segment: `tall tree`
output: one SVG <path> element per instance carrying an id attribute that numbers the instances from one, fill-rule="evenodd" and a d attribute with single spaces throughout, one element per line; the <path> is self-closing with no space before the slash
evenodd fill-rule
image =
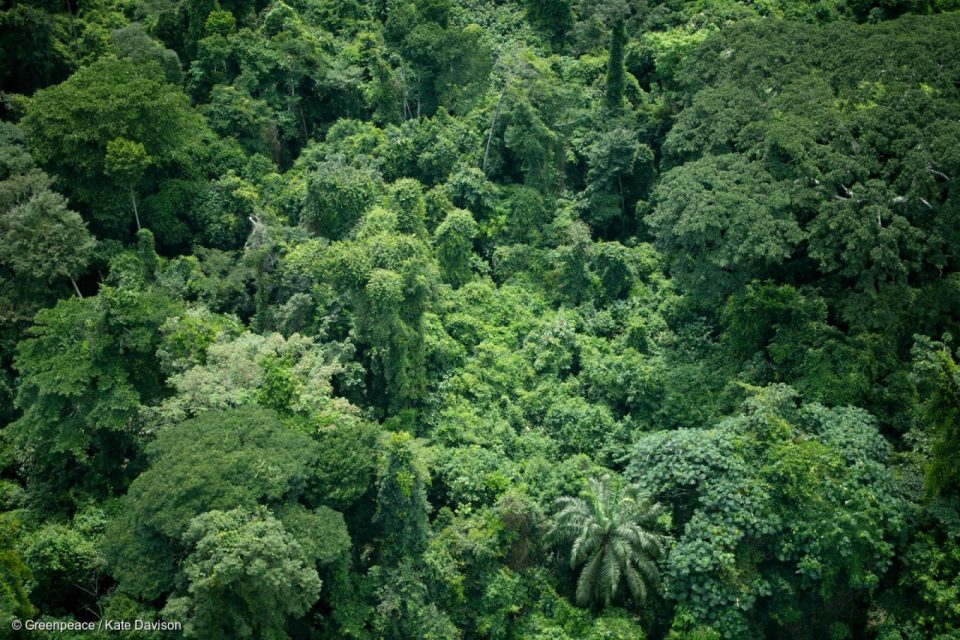
<path id="1" fill-rule="evenodd" d="M 108 142 L 104 162 L 105 174 L 117 181 L 118 185 L 128 190 L 133 214 L 138 233 L 142 228 L 137 204 L 136 187 L 143 177 L 151 161 L 147 154 L 143 144 L 122 138 L 118 138 Z"/>
<path id="2" fill-rule="evenodd" d="M 175 598 L 167 606 L 168 615 L 185 620 L 185 637 L 215 640 L 237 638 L 290 638 L 285 627 L 288 618 L 303 615 L 318 599 L 321 587 L 312 545 L 299 542 L 267 508 L 260 506 L 252 509 L 240 508 L 227 511 L 209 511 L 193 519 L 183 537 L 184 544 L 192 549 L 185 562 L 184 572 L 189 582 L 188 597 Z"/>
<path id="3" fill-rule="evenodd" d="M 443 274 L 445 280 L 457 288 L 469 280 L 471 274 L 470 267 L 474 239 L 478 233 L 477 225 L 470 212 L 460 209 L 453 209 L 437 228 L 434 235 L 434 242 Z"/>
<path id="4" fill-rule="evenodd" d="M 351 239 L 335 243 L 325 252 L 320 266 L 324 280 L 345 296 L 352 306 L 355 334 L 359 342 L 367 347 L 375 378 L 372 400 L 391 413 L 415 407 L 422 402 L 426 387 L 424 333 L 424 316 L 434 296 L 439 277 L 437 265 L 422 228 L 422 216 L 406 212 L 404 221 L 392 210 L 376 207 L 365 215 Z M 419 226 L 419 236 L 401 232 L 401 221 L 405 231 L 413 231 L 412 226 Z"/>
<path id="5" fill-rule="evenodd" d="M 211 134 L 202 117 L 193 110 L 186 96 L 176 86 L 168 84 L 163 70 L 154 62 L 138 64 L 130 60 L 103 59 L 83 68 L 61 84 L 39 91 L 29 100 L 22 123 L 28 135 L 29 148 L 41 166 L 56 176 L 65 193 L 89 220 L 97 234 L 126 239 L 128 235 L 131 187 L 143 177 L 148 165 L 154 169 L 148 176 L 156 179 L 197 176 Z"/>
<path id="6" fill-rule="evenodd" d="M 111 570 L 124 592 L 148 600 L 171 597 L 214 597 L 218 584 L 204 579 L 204 568 L 216 565 L 215 541 L 221 528 L 228 542 L 258 529 L 273 534 L 277 527 L 257 507 L 265 505 L 315 561 L 336 562 L 350 545 L 342 515 L 332 510 L 302 501 L 318 455 L 316 444 L 306 435 L 283 424 L 275 412 L 251 404 L 222 411 L 212 411 L 163 429 L 148 450 L 153 463 L 132 483 L 116 517 L 110 523 L 105 546 Z M 224 600 L 254 598 L 245 588 L 256 586 L 224 566 L 224 576 L 233 586 L 220 593 Z M 196 534 L 185 537 L 195 519 L 209 512 L 229 512 L 239 508 L 240 512 L 210 516 L 194 530 Z M 236 603 L 247 625 L 257 618 L 248 601 Z M 276 552 L 301 557 L 297 548 L 280 546 Z M 222 550 L 225 557 L 242 552 L 227 545 Z M 208 616 L 216 607 L 208 602 L 202 605 Z M 261 522 L 248 529 L 241 524 L 244 520 Z M 286 598 L 284 587 L 272 597 Z M 197 553 L 190 564 L 184 563 L 191 554 Z M 314 539 L 310 529 L 323 534 Z"/>
<path id="7" fill-rule="evenodd" d="M 18 278 L 42 280 L 51 283 L 69 281 L 79 295 L 75 280 L 87 268 L 94 246 L 94 240 L 79 214 L 69 209 L 65 197 L 49 189 L 51 181 L 42 171 L 13 176 L 0 184 L 0 264 L 9 267 Z"/>
<path id="8" fill-rule="evenodd" d="M 611 36 L 606 81 L 605 101 L 607 108 L 611 111 L 616 112 L 621 111 L 625 87 L 625 71 L 624 64 L 626 33 L 625 19 L 618 17 L 613 26 Z"/>
<path id="9" fill-rule="evenodd" d="M 387 435 L 382 461 L 377 480 L 377 507 L 376 520 L 380 525 L 383 535 L 381 554 L 384 564 L 388 566 L 395 566 L 405 559 L 417 559 L 426 548 L 429 530 L 428 518 L 431 508 L 426 496 L 427 472 L 423 462 L 419 457 L 413 438 L 405 432 Z"/>
<path id="10" fill-rule="evenodd" d="M 16 403 L 24 415 L 9 427 L 26 463 L 25 473 L 39 501 L 50 506 L 83 499 L 85 495 L 102 496 L 119 494 L 140 469 L 143 440 L 139 419 L 139 406 L 157 401 L 164 392 L 163 379 L 155 356 L 161 325 L 181 307 L 161 293 L 150 289 L 139 291 L 103 286 L 96 297 L 68 299 L 38 313 L 28 338 L 19 344 L 15 365 L 20 374 Z"/>

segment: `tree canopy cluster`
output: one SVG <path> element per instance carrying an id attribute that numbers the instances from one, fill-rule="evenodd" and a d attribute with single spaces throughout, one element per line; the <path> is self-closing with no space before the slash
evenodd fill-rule
<path id="1" fill-rule="evenodd" d="M 13 619 L 172 621 L 183 628 L 152 635 L 203 639 L 508 640 L 947 640 L 960 638 L 960 38 L 958 0 L 64 0 L 2 0 L 0 15 L 0 637 Z M 115 638 L 107 631 L 50 637 Z"/>

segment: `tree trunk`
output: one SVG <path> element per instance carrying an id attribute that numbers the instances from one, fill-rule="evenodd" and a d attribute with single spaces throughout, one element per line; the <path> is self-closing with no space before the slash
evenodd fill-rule
<path id="1" fill-rule="evenodd" d="M 626 214 L 625 207 L 625 199 L 622 181 L 622 177 L 620 172 L 618 171 L 617 175 L 619 188 L 621 209 L 621 213 L 624 215 Z"/>
<path id="2" fill-rule="evenodd" d="M 74 279 L 70 276 L 70 282 L 78 298 L 82 299 L 84 297 L 79 289 L 77 284 Z"/>
<path id="3" fill-rule="evenodd" d="M 499 96 L 497 104 L 493 116 L 486 143 L 482 166 L 482 172 L 486 174 L 491 143 L 495 128 L 508 85 L 510 84 L 508 80 L 504 82 L 504 86 Z"/>
<path id="4" fill-rule="evenodd" d="M 132 185 L 130 188 L 130 196 L 137 229 L 138 233 L 142 229 L 139 217 L 138 212 L 134 191 Z"/>
<path id="5" fill-rule="evenodd" d="M 298 103 L 297 106 L 297 111 L 301 128 L 303 143 L 305 146 L 309 141 L 309 137 L 308 132 L 307 125 L 303 111 L 302 105 Z"/>
<path id="6" fill-rule="evenodd" d="M 76 16 L 72 8 L 69 0 L 65 0 L 65 4 L 69 14 L 70 14 L 70 21 L 72 41 L 75 50 L 77 46 Z"/>

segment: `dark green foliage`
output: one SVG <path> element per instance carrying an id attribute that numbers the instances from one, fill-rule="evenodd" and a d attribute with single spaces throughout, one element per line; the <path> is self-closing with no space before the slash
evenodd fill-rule
<path id="1" fill-rule="evenodd" d="M 895 630 L 899 627 L 910 632 L 921 633 L 934 637 L 950 637 L 960 625 L 960 615 L 954 595 L 960 588 L 960 552 L 957 545 L 958 527 L 956 503 L 938 502 L 929 511 L 930 519 L 923 523 L 912 541 L 902 552 L 903 570 L 900 575 L 900 601 L 885 601 L 884 605 L 894 613 L 886 627 Z"/>
<path id="2" fill-rule="evenodd" d="M 842 601 L 856 607 L 877 584 L 893 558 L 893 541 L 902 529 L 904 503 L 888 465 L 890 450 L 868 415 L 857 409 L 826 409 L 818 405 L 795 407 L 795 394 L 786 387 L 772 387 L 758 392 L 747 404 L 745 416 L 729 419 L 710 430 L 683 430 L 649 435 L 641 440 L 633 458 L 630 475 L 672 504 L 675 528 L 682 533 L 670 555 L 667 570 L 667 593 L 687 605 L 696 619 L 727 633 L 740 634 L 751 628 L 815 637 L 835 623 L 847 624 L 855 610 L 830 604 Z M 738 566 L 740 579 L 726 577 Z M 779 611 L 777 618 L 766 618 L 769 610 Z M 805 607 L 812 606 L 818 613 L 813 618 Z"/>
<path id="3" fill-rule="evenodd" d="M 72 298 L 40 312 L 17 353 L 16 366 L 21 378 L 16 401 L 24 415 L 10 427 L 15 443 L 24 453 L 25 470 L 39 501 L 50 504 L 78 499 L 87 494 L 101 496 L 123 492 L 127 482 L 138 472 L 142 437 L 138 423 L 138 407 L 157 401 L 164 394 L 163 378 L 153 355 L 159 342 L 159 328 L 179 307 L 155 290 L 137 291 L 104 287 L 95 298 Z"/>
<path id="4" fill-rule="evenodd" d="M 10 7 L 6 6 L 0 13 L 0 81 L 3 91 L 30 94 L 35 90 L 63 80 L 71 72 L 72 62 L 70 52 L 66 42 L 67 27 L 53 15 L 41 7 L 23 3 L 18 3 Z"/>
<path id="5" fill-rule="evenodd" d="M 383 537 L 382 558 L 384 564 L 391 567 L 396 566 L 403 558 L 416 558 L 425 551 L 428 537 L 428 519 L 430 507 L 426 497 L 426 485 L 429 479 L 414 442 L 409 434 L 401 432 L 388 435 L 377 480 L 377 511 L 375 519 L 381 529 Z"/>
<path id="6" fill-rule="evenodd" d="M 111 525 L 107 550 L 112 570 L 125 592 L 150 600 L 172 592 L 178 584 L 179 565 L 199 538 L 190 541 L 183 538 L 191 521 L 205 512 L 254 509 L 259 505 L 280 505 L 294 502 L 306 492 L 312 465 L 318 456 L 316 445 L 306 436 L 282 425 L 273 411 L 252 407 L 244 407 L 222 412 L 212 412 L 163 430 L 147 450 L 152 464 L 130 487 L 121 513 Z M 329 510 L 326 517 L 340 516 Z M 329 538 L 330 544 L 342 544 Z"/>
<path id="7" fill-rule="evenodd" d="M 175 52 L 165 48 L 148 34 L 140 23 L 133 23 L 128 26 L 118 29 L 110 34 L 110 40 L 119 57 L 129 59 L 139 64 L 144 64 L 152 62 L 159 64 L 163 68 L 167 78 L 172 84 L 179 84 L 182 79 L 181 61 Z"/>
<path id="8" fill-rule="evenodd" d="M 750 280 L 780 265 L 790 257 L 795 247 L 804 237 L 804 233 L 789 212 L 790 199 L 759 164 L 747 162 L 739 155 L 718 155 L 687 163 L 665 174 L 653 195 L 660 204 L 654 213 L 646 219 L 658 240 L 658 244 L 672 260 L 671 269 L 678 279 L 705 300 L 722 300 L 745 285 Z"/>
<path id="9" fill-rule="evenodd" d="M 626 38 L 625 27 L 625 22 L 622 18 L 615 21 L 612 31 L 610 43 L 608 67 L 607 71 L 605 100 L 608 109 L 615 112 L 621 108 L 625 90 L 624 47 Z"/>
<path id="10" fill-rule="evenodd" d="M 76 282 L 86 270 L 93 255 L 95 241 L 79 214 L 71 210 L 65 198 L 51 188 L 53 180 L 35 167 L 33 159 L 24 148 L 24 136 L 19 128 L 0 122 L 0 246 L 0 321 L 0 366 L 9 371 L 16 345 L 40 308 L 54 304 L 57 299 L 71 293 L 80 295 Z M 12 417 L 12 389 L 5 374 L 0 374 L 0 419 Z"/>
<path id="11" fill-rule="evenodd" d="M 83 209 L 98 231 L 122 239 L 131 220 L 129 189 L 136 189 L 149 170 L 149 177 L 154 180 L 192 173 L 195 160 L 203 154 L 203 139 L 209 135 L 202 118 L 191 109 L 186 97 L 175 87 L 168 84 L 160 67 L 153 63 L 138 64 L 129 60 L 103 60 L 79 71 L 64 83 L 39 92 L 30 100 L 23 122 L 29 136 L 30 148 L 40 165 L 57 176 L 68 196 Z"/>
<path id="12" fill-rule="evenodd" d="M 413 637 L 427 638 L 438 640 L 455 640 L 461 636 L 456 627 L 433 603 L 429 602 L 426 586 L 410 562 L 406 562 L 400 566 L 377 575 L 378 582 L 382 585 L 378 594 L 379 598 L 374 625 L 379 635 L 386 640 L 400 640 Z"/>
<path id="13" fill-rule="evenodd" d="M 344 422 L 321 429 L 315 437 L 319 445 L 319 457 L 315 469 L 315 489 L 318 501 L 339 509 L 345 509 L 364 498 L 374 485 L 377 468 L 377 458 L 379 431 L 375 426 L 362 423 L 356 424 Z"/>
<path id="14" fill-rule="evenodd" d="M 624 126 L 616 126 L 594 137 L 593 141 L 586 149 L 587 172 L 586 181 L 587 210 L 584 216 L 587 221 L 607 233 L 632 227 L 631 213 L 640 198 L 647 197 L 654 178 L 654 154 L 648 146 L 637 143 L 637 132 Z"/>
<path id="15" fill-rule="evenodd" d="M 80 216 L 69 209 L 65 197 L 49 189 L 52 180 L 42 172 L 34 171 L 29 173 L 13 175 L 0 184 L 0 233 L 4 237 L 0 247 L 0 263 L 11 270 L 14 276 L 23 280 L 39 280 L 51 283 L 66 281 L 81 275 L 91 259 L 94 241 Z"/>
<path id="16" fill-rule="evenodd" d="M 251 231 L 252 220 L 259 215 L 259 206 L 257 190 L 249 182 L 231 172 L 210 183 L 208 188 L 201 192 L 198 198 L 192 202 L 192 210 L 190 216 L 194 228 L 198 230 L 196 234 L 205 246 L 222 249 L 235 249 L 241 247 Z"/>
<path id="17" fill-rule="evenodd" d="M 424 236 L 423 219 L 418 212 L 405 208 L 402 216 L 395 210 L 376 207 L 369 211 L 355 231 L 351 239 L 333 244 L 325 254 L 322 264 L 323 279 L 348 298 L 353 307 L 353 323 L 357 339 L 368 347 L 373 370 L 379 381 L 376 397 L 385 409 L 395 412 L 417 405 L 421 401 L 425 386 L 424 315 L 439 280 L 438 268 Z M 414 208 L 420 207 L 419 191 L 415 188 Z M 394 189 L 394 200 L 399 193 Z"/>
<path id="18" fill-rule="evenodd" d="M 455 209 L 448 214 L 437 228 L 434 235 L 434 242 L 444 279 L 454 286 L 459 286 L 469 280 L 473 241 L 477 234 L 477 226 L 470 212 L 460 209 Z"/>
<path id="19" fill-rule="evenodd" d="M 914 352 L 917 358 L 916 371 L 921 383 L 921 387 L 925 392 L 922 407 L 924 418 L 932 443 L 929 462 L 926 471 L 926 487 L 929 494 L 937 496 L 952 497 L 960 496 L 960 478 L 956 472 L 960 462 L 960 393 L 960 370 L 949 347 L 941 343 L 921 344 L 915 347 Z"/>
<path id="20" fill-rule="evenodd" d="M 284 631 L 285 618 L 304 614 L 317 599 L 321 585 L 315 566 L 316 558 L 309 547 L 299 543 L 265 507 L 259 507 L 253 511 L 240 508 L 228 511 L 209 511 L 193 519 L 183 536 L 183 543 L 192 549 L 186 560 L 184 572 L 189 582 L 189 596 L 168 603 L 167 612 L 186 617 L 185 636 L 198 638 L 289 637 Z"/>
<path id="21" fill-rule="evenodd" d="M 308 176 L 307 188 L 302 221 L 313 233 L 332 239 L 339 239 L 351 231 L 375 200 L 379 187 L 379 176 L 373 171 L 356 168 L 339 161 L 326 161 Z"/>
<path id="22" fill-rule="evenodd" d="M 79 613 L 96 606 L 104 588 L 104 559 L 100 548 L 104 531 L 105 517 L 101 510 L 88 508 L 77 513 L 70 525 L 49 523 L 25 536 L 21 544 L 25 559 L 31 568 L 33 577 L 30 595 L 33 602 L 44 611 Z"/>
<path id="23" fill-rule="evenodd" d="M 481 36 L 481 30 L 474 25 L 461 26 L 452 23 L 450 19 L 452 4 L 447 0 L 418 0 L 408 3 L 391 3 L 384 28 L 384 37 L 403 57 L 410 64 L 400 68 L 403 73 L 398 80 L 405 85 L 400 107 L 404 118 L 434 115 L 439 106 L 455 112 L 463 109 L 483 86 L 490 68 L 490 54 Z M 413 77 L 405 80 L 408 73 Z"/>
<path id="24" fill-rule="evenodd" d="M 574 20 L 571 4 L 568 0 L 526 0 L 525 6 L 529 20 L 535 26 L 543 30 L 553 44 L 562 45 L 568 35 Z"/>

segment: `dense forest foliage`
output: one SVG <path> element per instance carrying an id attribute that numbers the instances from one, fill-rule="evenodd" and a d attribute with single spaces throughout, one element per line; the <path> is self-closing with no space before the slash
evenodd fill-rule
<path id="1" fill-rule="evenodd" d="M 960 1 L 932 0 L 0 0 L 0 637 L 427 640 L 960 639 L 960 170 Z M 96 623 L 94 631 L 20 630 L 24 621 Z M 165 631 L 109 631 L 103 621 L 176 622 Z"/>

